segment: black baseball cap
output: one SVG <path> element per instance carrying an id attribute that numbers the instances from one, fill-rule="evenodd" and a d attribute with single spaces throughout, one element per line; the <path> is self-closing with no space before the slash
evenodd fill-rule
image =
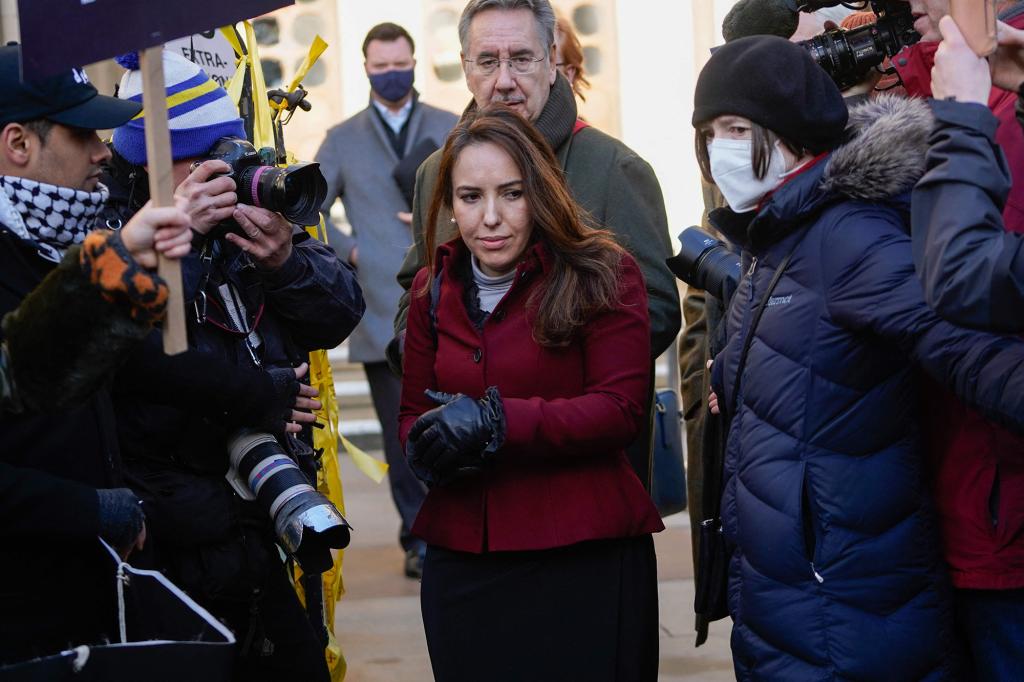
<path id="1" fill-rule="evenodd" d="M 41 118 L 69 126 L 96 130 L 116 128 L 128 122 L 142 110 L 141 103 L 100 95 L 97 90 L 89 81 L 83 69 L 77 67 L 57 76 L 26 82 L 22 81 L 20 63 L 20 45 L 8 44 L 0 48 L 0 126 L 13 122 L 22 122 Z"/>

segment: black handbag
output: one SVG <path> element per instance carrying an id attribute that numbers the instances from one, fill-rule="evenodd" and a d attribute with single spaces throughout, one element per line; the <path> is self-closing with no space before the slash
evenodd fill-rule
<path id="1" fill-rule="evenodd" d="M 792 258 L 796 243 L 775 271 L 775 272 L 755 312 L 741 349 L 732 390 L 732 403 L 725 415 L 707 415 L 705 422 L 704 444 L 713 446 L 704 448 L 705 464 L 705 490 L 713 493 L 704 495 L 704 519 L 697 530 L 699 535 L 698 554 L 695 569 L 695 594 L 694 609 L 698 619 L 698 635 L 696 645 L 700 646 L 706 640 L 708 623 L 728 616 L 727 594 L 728 572 L 731 550 L 723 532 L 721 516 L 722 487 L 724 480 L 725 443 L 731 419 L 736 413 L 741 379 L 756 329 L 773 291 Z"/>

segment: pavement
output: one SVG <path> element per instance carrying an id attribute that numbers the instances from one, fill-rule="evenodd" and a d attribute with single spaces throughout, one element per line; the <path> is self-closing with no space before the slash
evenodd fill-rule
<path id="1" fill-rule="evenodd" d="M 346 517 L 354 527 L 352 545 L 345 551 L 343 570 L 346 592 L 337 608 L 335 630 L 348 664 L 347 682 L 429 682 L 432 677 L 419 609 L 419 582 L 403 577 L 404 554 L 398 544 L 399 518 L 392 503 L 386 481 L 378 486 L 359 472 L 345 454 L 341 455 L 341 468 L 346 501 Z M 660 682 L 722 682 L 734 679 L 729 643 L 729 620 L 712 623 L 708 642 L 695 649 L 692 610 L 694 588 L 688 519 L 685 512 L 666 518 L 667 530 L 654 536 L 659 566 L 660 628 Z M 383 460 L 381 452 L 370 453 Z"/>

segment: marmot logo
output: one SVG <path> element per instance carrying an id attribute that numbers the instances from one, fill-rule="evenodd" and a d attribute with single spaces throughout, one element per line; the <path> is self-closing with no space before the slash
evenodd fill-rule
<path id="1" fill-rule="evenodd" d="M 786 296 L 774 296 L 768 299 L 767 307 L 773 307 L 782 305 L 786 305 L 792 302 L 793 295 L 788 295 Z"/>

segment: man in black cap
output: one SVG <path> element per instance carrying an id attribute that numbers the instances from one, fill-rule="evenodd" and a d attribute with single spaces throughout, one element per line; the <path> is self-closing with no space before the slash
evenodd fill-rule
<path id="1" fill-rule="evenodd" d="M 55 385 L 53 401 L 44 414 L 0 414 L 0 540 L 4 559 L 0 564 L 0 664 L 57 652 L 71 644 L 96 643 L 115 633 L 113 562 L 96 538 L 101 536 L 124 557 L 145 540 L 144 514 L 136 496 L 122 484 L 110 398 L 105 388 L 93 393 L 79 407 L 63 408 L 63 389 Z M 179 245 L 190 241 L 187 216 L 176 208 L 147 209 L 119 233 L 90 234 L 108 193 L 98 181 L 101 165 L 110 155 L 95 130 L 117 127 L 140 112 L 139 104 L 99 95 L 80 68 L 37 82 L 22 83 L 19 74 L 19 46 L 0 47 L 0 218 L 0 317 L 11 311 L 54 269 L 54 278 L 92 263 L 88 278 L 113 278 L 134 289 L 156 279 L 137 269 L 139 262 L 154 265 L 153 239 L 158 227 L 175 228 Z M 107 334 L 79 337 L 68 324 L 64 341 L 53 345 L 58 353 L 98 354 L 122 347 L 125 339 L 143 338 L 151 326 L 130 316 L 115 322 L 109 315 L 113 299 L 95 295 L 75 300 L 63 314 L 69 320 L 111 319 Z"/>

